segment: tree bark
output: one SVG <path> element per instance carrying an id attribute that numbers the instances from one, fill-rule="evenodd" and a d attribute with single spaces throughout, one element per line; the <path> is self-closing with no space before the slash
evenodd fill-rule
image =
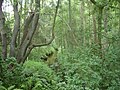
<path id="1" fill-rule="evenodd" d="M 98 41 L 97 34 L 97 28 L 96 23 L 96 19 L 95 15 L 92 15 L 93 21 L 93 26 L 94 38 L 94 42 L 96 45 Z"/>
<path id="2" fill-rule="evenodd" d="M 102 31 L 102 14 L 103 8 L 99 7 L 98 10 L 98 45 L 99 55 L 101 59 L 102 57 L 102 41 L 101 43 L 102 34 L 101 29 Z"/>
<path id="3" fill-rule="evenodd" d="M 24 24 L 23 35 L 21 41 L 21 45 L 25 39 L 27 35 L 30 24 L 32 22 L 34 15 L 34 13 L 31 13 L 31 15 L 27 17 Z"/>
<path id="4" fill-rule="evenodd" d="M 2 58 L 4 61 L 7 57 L 7 36 L 6 31 L 4 26 L 5 22 L 5 18 L 2 10 L 2 6 L 3 0 L 0 0 L 0 30 L 2 42 Z"/>
<path id="5" fill-rule="evenodd" d="M 97 23 L 98 21 L 98 33 L 97 31 L 98 35 L 98 54 L 101 59 L 102 57 L 102 41 L 101 43 L 102 35 L 102 31 L 101 33 L 102 27 L 102 15 L 103 9 L 105 6 L 105 4 L 103 4 L 103 5 L 98 3 L 94 0 L 90 0 L 93 4 L 97 6 L 98 12 Z"/>
<path id="6" fill-rule="evenodd" d="M 29 45 L 23 58 L 22 61 L 24 63 L 28 55 L 29 55 L 33 48 L 38 47 L 46 46 L 50 44 L 51 44 L 55 37 L 54 31 L 55 33 L 54 29 L 55 31 L 55 24 L 58 10 L 59 6 L 60 0 L 58 0 L 57 4 L 54 18 L 53 22 L 52 33 L 52 39 L 51 37 L 50 41 L 47 42 L 42 44 L 33 44 Z M 36 24 L 35 23 L 35 25 L 36 25 Z"/>
<path id="7" fill-rule="evenodd" d="M 18 50 L 17 56 L 16 56 L 18 63 L 20 63 L 24 61 L 23 59 L 26 54 L 26 50 L 27 52 L 29 45 L 30 47 L 31 41 L 36 30 L 39 19 L 39 14 L 40 4 L 40 0 L 35 0 L 36 7 L 35 8 L 35 13 L 33 17 L 33 20 L 31 22 L 31 26 L 28 27 L 30 27 L 28 32 L 25 38 L 22 42 Z M 28 29 L 28 28 L 27 27 L 27 29 Z M 23 34 L 23 36 L 24 36 L 24 35 Z"/>
<path id="8" fill-rule="evenodd" d="M 85 24 L 84 13 L 84 1 L 81 1 L 80 6 L 80 29 L 81 33 L 80 31 L 81 40 L 80 38 L 81 42 L 82 47 L 83 46 L 85 42 L 84 27 L 85 29 L 84 24 Z"/>
<path id="9" fill-rule="evenodd" d="M 10 48 L 10 57 L 14 57 L 16 58 L 18 63 L 24 63 L 27 57 L 30 53 L 34 47 L 40 47 L 45 46 L 51 44 L 52 41 L 54 40 L 55 36 L 54 34 L 55 24 L 56 19 L 59 5 L 60 0 L 58 0 L 58 2 L 56 8 L 55 15 L 53 23 L 52 32 L 52 36 L 51 40 L 45 43 L 41 44 L 32 44 L 32 39 L 35 32 L 37 28 L 39 19 L 40 4 L 40 0 L 35 0 L 35 8 L 34 12 L 28 14 L 30 14 L 30 15 L 25 21 L 23 28 L 24 32 L 23 30 L 23 35 L 20 43 L 17 42 L 17 38 L 19 37 L 20 39 L 18 32 L 19 34 L 20 28 L 20 17 L 18 9 L 18 2 L 15 2 L 13 6 L 14 10 L 14 16 L 15 20 L 14 25 L 13 34 L 11 39 Z M 2 4 L 3 0 L 1 0 L 0 3 L 0 29 L 2 40 L 2 56 L 3 54 L 2 58 L 5 59 L 7 58 L 7 44 L 6 33 L 4 29 L 4 19 L 5 21 L 4 16 L 2 10 Z M 17 45 L 18 44 L 20 45 Z"/>
<path id="10" fill-rule="evenodd" d="M 10 48 L 10 57 L 15 57 L 15 56 L 16 52 L 15 54 L 16 48 L 17 41 L 16 43 L 17 39 L 18 33 L 20 30 L 20 17 L 18 9 L 18 2 L 16 2 L 14 6 L 13 4 L 14 14 L 15 22 L 14 23 L 14 27 L 13 34 L 11 39 Z"/>

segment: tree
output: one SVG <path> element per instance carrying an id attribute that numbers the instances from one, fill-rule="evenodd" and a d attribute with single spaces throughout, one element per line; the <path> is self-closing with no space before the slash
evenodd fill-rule
<path id="1" fill-rule="evenodd" d="M 102 19 L 103 15 L 102 15 L 104 7 L 106 6 L 106 3 L 99 4 L 101 3 L 94 1 L 96 0 L 90 0 L 97 8 L 98 12 L 97 16 L 98 15 L 97 19 L 98 25 L 98 31 L 97 29 L 98 33 L 97 31 L 98 40 L 97 45 L 98 43 L 98 51 L 99 49 L 98 53 L 101 58 L 102 58 L 102 44 L 101 40 L 102 36 L 102 31 L 101 33 L 102 29 Z M 95 36 L 96 38 L 96 35 Z"/>
<path id="2" fill-rule="evenodd" d="M 0 3 L 0 29 L 2 42 L 2 58 L 5 60 L 7 56 L 7 42 L 6 31 L 4 26 L 5 22 L 5 18 L 2 10 L 2 6 L 3 0 L 1 0 Z"/>
<path id="3" fill-rule="evenodd" d="M 52 31 L 52 36 L 51 40 L 45 43 L 41 44 L 37 44 L 37 45 L 32 43 L 33 36 L 35 33 L 38 26 L 40 14 L 40 1 L 42 0 L 35 0 L 35 3 L 33 0 L 29 0 L 29 2 L 34 2 L 30 4 L 33 6 L 33 4 L 36 5 L 32 8 L 32 12 L 30 9 L 30 13 L 28 10 L 27 13 L 28 12 L 25 18 L 23 28 L 23 32 L 21 27 L 20 27 L 22 23 L 22 19 L 21 21 L 22 16 L 20 12 L 20 9 L 23 9 L 21 8 L 19 8 L 19 4 L 20 4 L 22 3 L 17 0 L 11 0 L 13 5 L 14 15 L 14 26 L 11 39 L 9 47 L 11 52 L 7 51 L 7 42 L 6 35 L 7 35 L 6 31 L 4 27 L 5 27 L 5 17 L 2 10 L 2 4 L 4 0 L 1 0 L 0 3 L 0 26 L 2 41 L 2 59 L 4 59 L 4 61 L 7 57 L 8 52 L 9 52 L 9 56 L 11 57 L 15 57 L 16 58 L 18 63 L 24 63 L 26 59 L 30 53 L 33 48 L 48 45 L 54 40 L 55 36 L 54 34 L 55 22 L 57 15 L 59 4 L 60 1 L 58 0 L 55 13 L 53 24 Z M 24 14 L 27 12 L 25 10 Z M 20 42 L 17 42 L 18 41 Z"/>

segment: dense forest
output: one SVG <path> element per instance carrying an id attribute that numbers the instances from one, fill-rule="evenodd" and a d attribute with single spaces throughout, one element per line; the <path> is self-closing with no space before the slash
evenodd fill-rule
<path id="1" fill-rule="evenodd" d="M 120 0 L 0 0 L 0 90 L 120 90 Z"/>

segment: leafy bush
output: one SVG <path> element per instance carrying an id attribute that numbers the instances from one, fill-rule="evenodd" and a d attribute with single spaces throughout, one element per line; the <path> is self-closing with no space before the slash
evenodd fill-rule
<path id="1" fill-rule="evenodd" d="M 81 48 L 79 49 L 75 49 L 75 51 L 69 52 L 65 50 L 63 54 L 59 57 L 60 68 L 58 73 L 57 73 L 59 77 L 59 81 L 58 85 L 59 85 L 61 89 L 59 90 L 82 90 L 83 88 L 87 88 L 89 90 L 95 89 L 96 90 L 102 89 L 109 90 L 119 90 L 120 80 L 120 72 L 119 63 L 120 58 L 118 58 L 119 56 L 117 52 L 119 52 L 120 49 L 115 50 L 115 47 L 114 49 L 112 48 L 108 50 L 105 56 L 105 58 L 101 59 L 97 56 L 96 56 L 92 53 L 92 49 L 90 48 Z"/>
<path id="2" fill-rule="evenodd" d="M 57 78 L 53 70 L 49 68 L 46 64 L 42 62 L 32 61 L 26 61 L 23 66 L 19 64 L 17 64 L 16 60 L 13 58 L 9 58 L 4 62 L 2 62 L 2 73 L 1 77 L 2 81 L 0 85 L 0 90 L 51 90 L 57 88 L 56 85 L 57 81 L 56 83 Z M 13 66 L 13 67 L 11 66 L 12 64 Z M 17 89 L 18 88 L 20 89 Z"/>
<path id="3" fill-rule="evenodd" d="M 23 64 L 24 69 L 22 73 L 24 74 L 25 78 L 25 82 L 23 83 L 21 87 L 26 90 L 55 90 L 53 89 L 57 87 L 55 85 L 57 77 L 56 76 L 54 72 L 52 72 L 54 71 L 50 69 L 45 63 L 41 62 L 32 61 L 29 61 L 25 62 L 24 66 Z"/>
<path id="4" fill-rule="evenodd" d="M 33 49 L 31 54 L 29 55 L 28 59 L 38 61 L 40 61 L 41 56 L 43 56 L 47 54 L 45 53 L 50 53 L 55 51 L 53 47 L 51 46 L 43 46 L 45 47 L 37 48 Z"/>
<path id="5" fill-rule="evenodd" d="M 62 53 L 59 53 L 58 59 L 57 66 L 53 65 L 52 68 L 43 62 L 39 62 L 36 60 L 32 60 L 26 61 L 23 65 L 17 64 L 15 59 L 13 58 L 9 58 L 4 62 L 1 63 L 3 69 L 2 74 L 0 85 L 0 90 L 8 90 L 6 89 L 14 90 L 16 89 L 14 88 L 20 88 L 15 90 L 83 90 L 85 89 L 88 90 L 119 90 L 120 84 L 120 66 L 119 68 L 120 62 L 120 57 L 119 55 L 120 51 L 120 47 L 112 45 L 104 51 L 104 54 L 103 59 L 101 59 L 97 56 L 94 53 L 92 48 L 86 48 L 88 47 L 81 48 L 77 48 L 71 51 L 65 50 L 64 49 Z M 10 67 L 10 66 L 14 64 L 14 67 Z"/>
<path id="6" fill-rule="evenodd" d="M 67 51 L 63 51 L 65 52 L 61 55 L 60 56 L 58 62 L 59 60 L 60 66 L 60 71 L 58 72 L 59 78 L 60 76 L 58 85 L 60 85 L 61 90 L 82 90 L 84 88 L 88 88 L 88 89 L 92 88 L 96 88 L 97 90 L 97 86 L 98 86 L 101 79 L 101 77 L 97 72 L 92 69 L 93 68 L 97 68 L 95 69 L 99 68 L 100 59 L 97 57 L 91 54 L 90 51 L 91 49 L 86 48 L 86 50 L 84 47 L 84 50 L 78 49 L 77 49 L 71 53 Z"/>
<path id="7" fill-rule="evenodd" d="M 101 82 L 103 86 L 107 86 L 108 90 L 119 90 L 120 88 L 120 66 L 119 68 L 120 64 L 120 54 L 119 56 L 120 52 L 120 47 L 112 45 L 110 45 L 109 48 L 108 47 L 105 53 L 105 57 L 102 63 L 102 67 L 100 73 L 101 71 L 101 75 L 103 76 L 102 82 Z M 103 83 L 104 81 L 104 85 Z"/>
<path id="8" fill-rule="evenodd" d="M 2 66 L 1 81 L 2 79 L 3 84 L 5 87 L 9 87 L 13 85 L 15 85 L 16 87 L 20 87 L 18 86 L 22 83 L 20 82 L 23 82 L 24 79 L 22 73 L 21 73 L 23 69 L 21 64 L 19 64 L 17 63 L 15 58 L 7 58 L 4 62 L 3 60 L 1 66 L 2 64 Z"/>

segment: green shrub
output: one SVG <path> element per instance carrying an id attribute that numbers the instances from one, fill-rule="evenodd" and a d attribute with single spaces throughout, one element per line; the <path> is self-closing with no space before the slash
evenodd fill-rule
<path id="1" fill-rule="evenodd" d="M 8 58 L 4 61 L 2 61 L 2 68 L 1 79 L 3 83 L 3 86 L 8 87 L 13 86 L 11 85 L 15 85 L 16 87 L 20 87 L 19 86 L 23 81 L 24 79 L 22 73 L 21 73 L 23 69 L 21 64 L 19 64 L 17 63 L 15 58 Z"/>
<path id="2" fill-rule="evenodd" d="M 41 56 L 43 56 L 47 54 L 45 53 L 50 53 L 54 51 L 55 51 L 53 47 L 51 46 L 43 46 L 45 47 L 37 48 L 33 49 L 31 54 L 29 55 L 28 59 L 31 60 L 40 61 Z"/>
<path id="3" fill-rule="evenodd" d="M 120 69 L 119 64 L 120 66 L 120 60 L 119 55 L 120 49 L 110 48 L 106 52 L 105 58 L 101 59 L 97 56 L 92 53 L 92 49 L 90 48 L 82 48 L 78 49 L 73 50 L 75 51 L 69 52 L 66 49 L 63 54 L 60 55 L 59 60 L 58 60 L 60 64 L 60 68 L 58 73 L 57 73 L 59 77 L 59 82 L 58 84 L 61 89 L 59 90 L 82 90 L 84 87 L 85 84 L 85 88 L 87 88 L 89 90 L 95 89 L 96 90 L 102 89 L 111 90 L 119 90 L 120 82 Z M 83 84 L 84 82 L 84 85 Z"/>
<path id="4" fill-rule="evenodd" d="M 32 61 L 29 61 L 25 62 L 24 66 L 23 64 L 24 69 L 22 73 L 23 73 L 25 77 L 25 81 L 22 85 L 21 87 L 26 90 L 54 90 L 55 87 L 56 89 L 56 80 L 57 78 L 53 70 L 49 68 L 46 64 L 42 62 Z"/>
<path id="5" fill-rule="evenodd" d="M 0 90 L 4 89 L 2 90 L 52 90 L 56 88 L 57 78 L 53 70 L 46 65 L 46 64 L 42 62 L 32 61 L 26 61 L 23 65 L 23 66 L 19 64 L 17 64 L 16 60 L 13 58 L 9 58 L 4 62 L 2 62 L 2 78 L 1 76 L 2 81 L 0 85 Z M 14 65 L 12 68 L 11 65 Z M 10 89 L 11 88 L 13 89 Z"/>
<path id="6" fill-rule="evenodd" d="M 119 68 L 120 64 L 120 47 L 118 46 L 110 45 L 108 49 L 107 47 L 107 50 L 106 50 L 104 59 L 102 63 L 102 67 L 100 72 L 98 73 L 101 73 L 102 77 L 102 80 L 100 84 L 104 87 L 107 87 L 108 89 L 109 90 L 119 90 L 120 88 L 120 66 Z"/>
<path id="7" fill-rule="evenodd" d="M 24 63 L 23 66 L 19 64 L 17 64 L 16 60 L 13 58 L 9 58 L 1 64 L 2 66 L 2 70 L 0 86 L 0 90 L 9 90 L 7 89 L 14 90 L 84 90 L 84 88 L 87 90 L 119 90 L 120 84 L 120 58 L 120 54 L 119 56 L 120 51 L 120 47 L 112 45 L 111 45 L 105 50 L 104 51 L 104 55 L 103 59 L 101 59 L 93 53 L 92 48 L 83 47 L 85 48 L 77 48 L 71 51 L 65 50 L 64 49 L 62 53 L 59 53 L 57 66 L 53 65 L 51 69 L 46 63 L 42 62 L 35 60 L 29 60 Z M 14 68 L 10 68 L 11 63 L 12 64 L 14 64 Z"/>
<path id="8" fill-rule="evenodd" d="M 99 67 L 100 61 L 99 57 L 95 56 L 91 53 L 90 54 L 91 50 L 92 49 L 86 48 L 83 49 L 85 50 L 79 49 L 75 49 L 77 50 L 70 52 L 66 51 L 65 50 L 63 54 L 59 56 L 59 60 L 58 60 L 60 65 L 60 69 L 58 73 L 57 73 L 59 76 L 59 81 L 58 85 L 61 85 L 58 87 L 62 88 L 59 90 L 82 90 L 84 87 L 88 89 L 94 88 L 97 89 L 99 85 L 100 79 L 101 81 L 101 76 L 97 72 L 92 69 L 92 68 L 96 68 L 98 71 Z"/>

